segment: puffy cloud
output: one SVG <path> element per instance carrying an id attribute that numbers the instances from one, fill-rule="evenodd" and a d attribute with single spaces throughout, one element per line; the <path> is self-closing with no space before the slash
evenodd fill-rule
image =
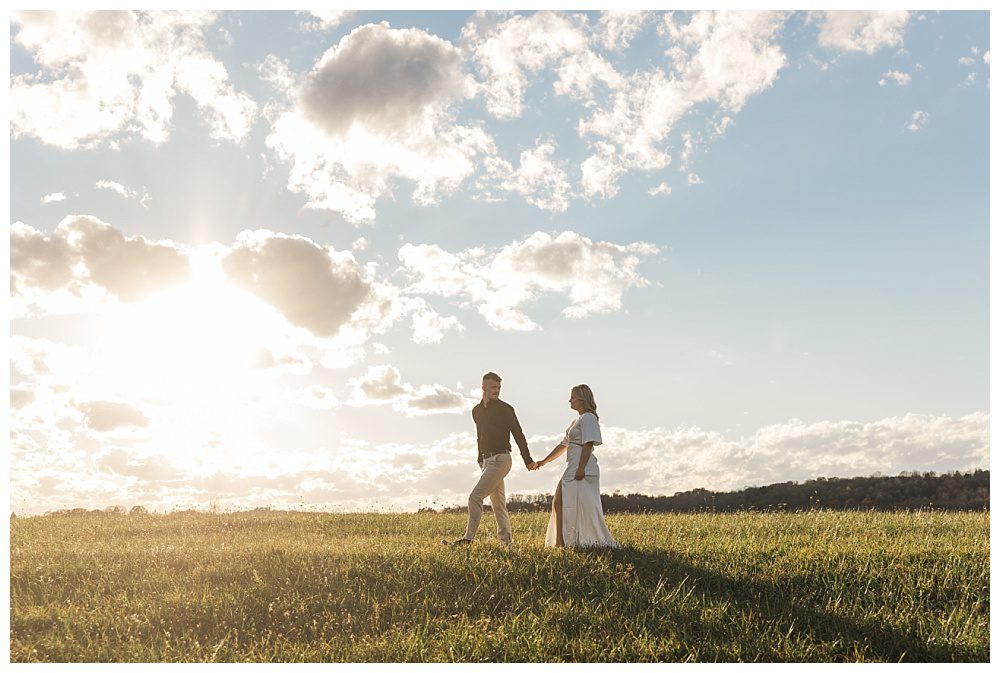
<path id="1" fill-rule="evenodd" d="M 986 51 L 983 56 L 983 62 L 988 65 L 990 64 L 990 51 Z"/>
<path id="2" fill-rule="evenodd" d="M 620 89 L 625 83 L 625 78 L 617 72 L 611 64 L 602 57 L 590 51 L 581 51 L 562 60 L 555 70 L 557 78 L 552 88 L 556 94 L 569 96 L 586 102 L 592 98 L 597 84 L 601 83 L 610 90 Z"/>
<path id="3" fill-rule="evenodd" d="M 414 510 L 421 506 L 444 506 L 464 503 L 478 476 L 474 435 L 464 431 L 424 443 L 373 444 L 343 435 L 330 446 L 308 451 L 283 450 L 280 463 L 260 464 L 249 462 L 240 470 L 206 471 L 197 476 L 185 474 L 161 451 L 141 454 L 116 447 L 100 452 L 94 461 L 98 473 L 91 472 L 88 457 L 61 451 L 57 470 L 45 465 L 26 472 L 20 459 L 12 463 L 11 506 L 16 512 L 78 506 L 103 507 L 113 500 L 168 509 L 217 501 L 224 507 L 247 508 L 264 505 L 288 508 L 306 504 L 328 509 L 365 509 Z M 801 481 L 818 477 L 848 477 L 916 470 L 941 472 L 989 468 L 989 414 L 975 413 L 961 417 L 909 414 L 867 422 L 845 420 L 807 423 L 796 420 L 764 427 L 749 436 L 733 438 L 698 427 L 631 429 L 609 425 L 602 417 L 604 442 L 594 453 L 600 465 L 602 490 L 668 495 L 697 487 L 723 491 L 792 480 Z M 561 467 L 557 464 L 536 473 L 515 468 L 507 478 L 507 493 L 550 493 Z M 558 436 L 528 436 L 528 442 L 536 456 L 540 447 L 553 446 Z M 17 434 L 12 438 L 26 457 L 32 455 L 31 439 Z"/>
<path id="4" fill-rule="evenodd" d="M 339 211 L 350 222 L 366 222 L 375 219 L 375 202 L 390 191 L 392 178 L 400 177 L 415 181 L 413 197 L 418 204 L 435 204 L 442 194 L 453 192 L 477 167 L 477 156 L 496 153 L 491 139 L 481 128 L 456 125 L 448 111 L 453 103 L 473 94 L 473 80 L 463 72 L 461 52 L 448 42 L 418 29 L 394 30 L 384 23 L 365 25 L 354 30 L 322 56 L 296 92 L 296 104 L 277 118 L 267 142 L 281 160 L 291 165 L 288 189 L 306 194 L 309 208 Z"/>
<path id="5" fill-rule="evenodd" d="M 773 42 L 784 23 L 785 14 L 781 12 L 697 12 L 687 24 L 680 24 L 672 13 L 666 14 L 658 30 L 672 41 L 669 51 L 674 70 L 670 74 L 658 69 L 635 72 L 620 89 L 613 92 L 608 103 L 593 102 L 591 116 L 580 121 L 578 131 L 584 139 L 592 138 L 594 153 L 583 162 L 583 187 L 585 195 L 608 197 L 617 193 L 617 177 L 625 172 L 635 170 L 660 170 L 671 162 L 663 146 L 674 127 L 699 104 L 716 103 L 723 111 L 739 111 L 750 97 L 771 87 L 787 60 L 779 46 Z M 726 122 L 716 128 L 716 135 L 725 129 Z"/>
<path id="6" fill-rule="evenodd" d="M 37 288 L 48 291 L 53 291 L 67 285 L 76 278 L 73 267 L 76 261 L 76 253 L 67 242 L 65 232 L 59 232 L 49 237 L 22 222 L 16 222 L 11 225 L 10 234 L 10 251 L 11 291 L 13 295 L 21 294 L 28 288 Z"/>
<path id="7" fill-rule="evenodd" d="M 249 291 L 279 311 L 291 324 L 305 328 L 320 337 L 334 337 L 369 295 L 370 285 L 351 253 L 320 246 L 307 238 L 259 230 L 240 232 L 235 243 L 222 260 L 222 267 L 233 282 Z"/>
<path id="8" fill-rule="evenodd" d="M 139 410 L 128 404 L 104 400 L 79 403 L 78 408 L 83 412 L 86 423 L 90 429 L 100 432 L 105 432 L 124 427 L 143 427 L 149 424 L 149 418 Z"/>
<path id="9" fill-rule="evenodd" d="M 232 282 L 248 291 L 276 310 L 289 324 L 307 331 L 311 336 L 300 343 L 323 351 L 322 366 L 332 368 L 347 367 L 364 357 L 364 344 L 375 334 L 383 333 L 408 316 L 412 322 L 412 340 L 417 344 L 439 343 L 447 331 L 464 329 L 456 318 L 439 315 L 424 298 L 405 295 L 394 283 L 377 279 L 375 267 L 362 268 L 351 251 L 340 251 L 320 245 L 308 238 L 258 230 L 240 232 L 235 243 L 220 255 L 221 268 Z M 265 353 L 259 365 L 302 374 L 302 357 L 293 353 L 276 362 Z"/>
<path id="10" fill-rule="evenodd" d="M 669 184 L 665 182 L 661 182 L 658 186 L 649 189 L 648 192 L 651 196 L 657 196 L 663 194 L 669 195 L 673 192 Z"/>
<path id="11" fill-rule="evenodd" d="M 41 199 L 41 203 L 45 204 L 55 202 L 64 201 L 67 197 L 65 193 L 61 192 L 55 192 L 45 195 Z"/>
<path id="12" fill-rule="evenodd" d="M 479 67 L 488 110 L 498 118 L 520 117 L 524 107 L 523 97 L 531 77 L 541 70 L 587 51 L 586 18 L 576 15 L 566 15 L 543 11 L 527 16 L 489 15 L 481 12 L 463 28 L 461 41 Z"/>
<path id="13" fill-rule="evenodd" d="M 442 316 L 434 310 L 421 298 L 413 298 L 413 306 L 411 314 L 413 336 L 412 341 L 419 344 L 439 343 L 443 340 L 445 333 L 449 330 L 464 331 L 464 326 L 453 316 Z"/>
<path id="14" fill-rule="evenodd" d="M 101 180 L 94 185 L 99 189 L 112 191 L 127 199 L 139 199 L 141 204 L 144 208 L 148 208 L 151 198 L 147 191 L 144 188 L 141 194 L 136 190 L 129 188 L 115 181 Z"/>
<path id="15" fill-rule="evenodd" d="M 641 287 L 649 283 L 636 272 L 641 256 L 656 254 L 658 248 L 646 243 L 636 243 L 624 246 L 606 242 L 596 242 L 567 230 L 556 237 L 538 231 L 522 241 L 517 241 L 492 254 L 482 249 L 471 249 L 452 254 L 435 245 L 406 245 L 398 252 L 403 268 L 415 277 L 415 282 L 408 288 L 411 293 L 459 297 L 472 303 L 492 326 L 501 329 L 537 329 L 537 325 L 518 310 L 518 306 L 545 292 L 565 293 L 572 303 L 562 312 L 567 317 L 580 318 L 595 312 L 620 310 L 622 294 L 630 287 Z"/>
<path id="16" fill-rule="evenodd" d="M 354 387 L 354 400 L 358 402 L 370 402 L 379 403 L 393 400 L 404 395 L 408 392 L 408 388 L 402 385 L 400 372 L 395 367 L 387 365 L 378 367 L 370 367 L 365 375 L 351 380 L 351 383 Z"/>
<path id="17" fill-rule="evenodd" d="M 16 296 L 39 291 L 48 292 L 65 289 L 79 296 L 86 285 L 97 286 L 125 302 L 135 302 L 190 278 L 190 267 L 186 252 L 170 242 L 149 242 L 143 236 L 127 237 L 113 227 L 92 216 L 69 216 L 62 220 L 50 236 L 20 222 L 12 223 L 10 236 L 11 292 Z"/>
<path id="18" fill-rule="evenodd" d="M 260 348 L 252 361 L 252 366 L 261 369 L 285 373 L 300 375 L 308 374 L 312 369 L 312 363 L 310 359 L 299 353 L 291 352 L 278 355 L 270 348 Z"/>
<path id="19" fill-rule="evenodd" d="M 21 335 L 12 334 L 9 343 L 12 382 L 18 379 L 28 384 L 36 391 L 43 385 L 51 385 L 58 379 L 63 381 L 78 376 L 82 358 L 82 352 L 68 345 L 41 338 L 32 338 Z"/>
<path id="20" fill-rule="evenodd" d="M 409 416 L 443 413 L 461 413 L 471 408 L 475 400 L 439 384 L 423 385 L 418 388 L 404 382 L 398 369 L 390 365 L 370 367 L 364 375 L 351 379 L 349 383 L 353 389 L 350 403 L 354 406 L 365 406 L 373 404 L 391 404 L 393 408 Z"/>
<path id="21" fill-rule="evenodd" d="M 314 409 L 324 411 L 328 411 L 337 407 L 341 404 L 339 400 L 330 389 L 320 385 L 312 385 L 303 390 L 296 400 L 301 404 Z"/>
<path id="22" fill-rule="evenodd" d="M 904 10 L 892 11 L 827 11 L 813 14 L 812 18 L 820 23 L 819 45 L 841 51 L 862 51 L 872 55 L 881 48 L 901 45 L 903 41 L 903 32 L 910 18 L 910 12 Z"/>
<path id="23" fill-rule="evenodd" d="M 597 28 L 595 30 L 595 37 L 606 50 L 623 50 L 627 48 L 631 41 L 652 17 L 652 13 L 647 11 L 603 11 Z"/>
<path id="24" fill-rule="evenodd" d="M 196 101 L 214 138 L 240 140 L 247 136 L 257 107 L 248 96 L 233 89 L 224 66 L 210 54 L 204 42 L 204 32 L 215 20 L 215 14 L 203 12 L 53 11 L 23 11 L 12 14 L 12 23 L 18 27 L 12 41 L 27 51 L 39 67 L 39 72 L 13 76 L 11 84 L 11 124 L 14 135 L 29 134 L 45 143 L 68 149 L 90 147 L 122 135 L 138 134 L 156 144 L 167 139 L 173 110 L 173 98 L 179 93 L 188 94 Z"/>
<path id="25" fill-rule="evenodd" d="M 29 405 L 35 401 L 35 394 L 32 389 L 12 387 L 10 390 L 9 402 L 11 410 L 16 410 L 21 409 Z"/>
<path id="26" fill-rule="evenodd" d="M 897 85 L 901 86 L 905 86 L 909 84 L 912 78 L 909 74 L 898 71 L 887 71 L 882 76 L 878 83 L 881 86 L 885 86 L 890 79 L 896 82 Z"/>
<path id="27" fill-rule="evenodd" d="M 50 235 L 18 222 L 11 225 L 11 281 L 14 315 L 34 315 L 45 313 L 118 311 L 108 298 L 135 304 L 174 287 L 179 290 L 159 304 L 146 302 L 118 317 L 137 331 L 137 310 L 148 311 L 148 320 L 195 319 L 198 324 L 225 315 L 254 327 L 257 344 L 247 344 L 247 352 L 238 356 L 263 374 L 306 374 L 313 364 L 302 348 L 320 352 L 323 367 L 345 367 L 364 357 L 364 343 L 409 317 L 415 344 L 439 343 L 448 331 L 464 329 L 455 317 L 441 315 L 423 298 L 405 294 L 393 283 L 377 278 L 377 267 L 361 268 L 352 252 L 325 247 L 305 237 L 280 234 L 264 230 L 241 232 L 231 246 L 215 244 L 190 248 L 168 241 L 149 242 L 141 236 L 127 237 L 114 227 L 88 216 L 66 217 Z M 232 334 L 239 328 L 234 321 L 230 328 L 212 334 Z M 201 350 L 201 345 L 184 342 L 187 346 Z M 226 302 L 213 310 L 210 302 Z M 233 285 L 249 293 L 233 292 Z"/>
<path id="28" fill-rule="evenodd" d="M 255 67 L 262 80 L 269 84 L 272 89 L 286 97 L 291 96 L 299 81 L 298 77 L 291 70 L 288 62 L 273 54 L 268 54 L 263 61 Z M 269 111 L 265 109 L 265 116 Z"/>
<path id="29" fill-rule="evenodd" d="M 304 117 L 331 135 L 344 135 L 356 122 L 377 133 L 402 136 L 420 127 L 424 121 L 424 111 L 446 105 L 466 94 L 467 84 L 461 70 L 461 53 L 446 41 L 417 29 L 393 30 L 385 23 L 367 25 L 357 28 L 324 54 L 306 79 L 299 94 Z"/>
<path id="30" fill-rule="evenodd" d="M 503 160 L 499 160 L 491 165 L 490 177 L 499 181 L 499 189 L 522 194 L 528 202 L 544 210 L 564 212 L 569 208 L 570 186 L 566 173 L 552 158 L 555 148 L 554 143 L 539 141 L 534 148 L 522 152 L 520 156 L 520 165 L 516 170 Z"/>
<path id="31" fill-rule="evenodd" d="M 751 96 L 771 87 L 787 60 L 780 47 L 772 41 L 785 22 L 785 14 L 781 12 L 698 12 L 685 26 L 678 25 L 670 13 L 664 20 L 664 30 L 676 44 L 667 52 L 674 61 L 674 68 L 684 85 L 685 92 L 692 102 L 719 101 L 728 110 L 739 111 Z"/>
<path id="32" fill-rule="evenodd" d="M 354 10 L 311 10 L 309 11 L 300 11 L 299 14 L 308 16 L 309 20 L 302 22 L 302 30 L 319 31 L 330 30 L 338 26 L 354 14 Z"/>
<path id="33" fill-rule="evenodd" d="M 929 115 L 924 111 L 919 110 L 914 112 L 909 122 L 905 126 L 906 130 L 913 132 L 917 132 L 923 129 L 927 124 L 929 120 Z"/>
<path id="34" fill-rule="evenodd" d="M 113 448 L 98 456 L 95 462 L 99 468 L 115 474 L 133 478 L 145 482 L 175 481 L 187 476 L 184 472 L 177 467 L 171 459 L 161 455 L 154 455 L 143 457 L 136 456 L 123 449 Z"/>
<path id="35" fill-rule="evenodd" d="M 703 184 L 704 180 L 694 173 L 689 173 L 687 176 L 687 181 L 689 185 Z"/>
<path id="36" fill-rule="evenodd" d="M 599 196 L 606 198 L 613 197 L 618 191 L 618 179 L 626 170 L 618 155 L 618 150 L 614 144 L 607 142 L 598 142 L 594 144 L 595 153 L 583 161 L 581 165 L 581 184 L 584 194 L 590 197 Z M 661 160 L 664 165 L 669 162 L 669 157 L 664 156 Z"/>
<path id="37" fill-rule="evenodd" d="M 602 469 L 602 489 L 665 494 L 696 488 L 708 488 L 721 491 L 792 480 L 801 481 L 818 477 L 845 477 L 869 475 L 875 472 L 895 474 L 905 470 L 936 471 L 968 470 L 988 467 L 988 414 L 976 413 L 959 418 L 911 414 L 865 423 L 849 421 L 827 421 L 809 424 L 796 420 L 761 428 L 752 436 L 730 439 L 716 432 L 695 428 L 637 430 L 609 427 L 603 430 L 604 444 L 596 450 Z"/>

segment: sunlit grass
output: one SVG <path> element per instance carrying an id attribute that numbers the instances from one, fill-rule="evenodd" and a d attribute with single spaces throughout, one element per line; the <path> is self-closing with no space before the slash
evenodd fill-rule
<path id="1" fill-rule="evenodd" d="M 488 515 L 476 543 L 469 549 L 447 549 L 438 541 L 462 534 L 464 516 L 451 514 L 334 514 L 255 512 L 227 514 L 45 516 L 11 522 L 11 658 L 15 661 L 989 661 L 989 516 L 985 513 L 864 513 L 611 515 L 607 522 L 624 549 L 584 552 L 543 548 L 546 514 L 514 515 L 515 546 L 507 550 L 491 540 Z"/>

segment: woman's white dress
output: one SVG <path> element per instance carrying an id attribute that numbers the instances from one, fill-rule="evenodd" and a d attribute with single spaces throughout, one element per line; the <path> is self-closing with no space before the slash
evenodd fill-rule
<path id="1" fill-rule="evenodd" d="M 568 547 L 619 547 L 606 525 L 601 501 L 599 484 L 600 472 L 596 455 L 592 452 L 585 467 L 583 480 L 574 479 L 584 446 L 588 442 L 593 442 L 595 447 L 602 443 L 598 419 L 593 413 L 586 412 L 579 415 L 567 429 L 563 442 L 566 446 L 566 467 L 560 478 L 562 489 L 562 519 L 564 544 Z M 545 542 L 546 546 L 556 546 L 557 536 L 556 512 L 554 506 L 550 516 Z"/>

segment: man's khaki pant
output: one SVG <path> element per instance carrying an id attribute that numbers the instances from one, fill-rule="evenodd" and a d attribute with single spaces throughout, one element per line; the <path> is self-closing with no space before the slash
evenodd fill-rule
<path id="1" fill-rule="evenodd" d="M 510 453 L 500 453 L 487 458 L 481 462 L 482 475 L 469 496 L 468 504 L 469 518 L 465 539 L 474 540 L 483 512 L 483 500 L 489 496 L 497 525 L 497 536 L 502 544 L 511 544 L 512 538 L 510 519 L 506 504 L 504 482 L 505 476 L 511 471 L 512 459 Z"/>

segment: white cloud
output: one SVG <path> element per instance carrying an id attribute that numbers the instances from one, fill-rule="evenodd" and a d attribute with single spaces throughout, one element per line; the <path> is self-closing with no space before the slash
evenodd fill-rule
<path id="1" fill-rule="evenodd" d="M 41 199 L 41 203 L 45 204 L 55 202 L 64 201 L 67 197 L 65 193 L 61 192 L 55 192 L 45 195 Z"/>
<path id="2" fill-rule="evenodd" d="M 312 10 L 308 11 L 300 11 L 299 14 L 308 16 L 310 20 L 304 21 L 301 25 L 301 29 L 309 31 L 323 31 L 333 29 L 342 23 L 355 13 L 353 10 Z"/>
<path id="3" fill-rule="evenodd" d="M 117 182 L 108 180 L 100 180 L 94 185 L 99 189 L 112 191 L 127 199 L 139 199 L 140 203 L 143 207 L 147 208 L 151 202 L 151 198 L 147 190 L 143 189 L 141 195 L 137 190 L 129 188 Z"/>
<path id="4" fill-rule="evenodd" d="M 477 156 L 495 153 L 492 140 L 481 128 L 456 125 L 449 111 L 452 104 L 474 94 L 473 82 L 462 70 L 462 53 L 448 42 L 417 29 L 394 30 L 384 23 L 365 25 L 354 30 L 322 56 L 297 90 L 295 107 L 279 115 L 266 142 L 279 158 L 291 166 L 288 189 L 308 196 L 306 207 L 340 212 L 350 222 L 369 222 L 375 219 L 375 201 L 391 192 L 393 178 L 401 177 L 415 182 L 413 201 L 423 205 L 436 203 L 442 195 L 453 192 L 477 167 Z"/>
<path id="5" fill-rule="evenodd" d="M 594 32 L 596 40 L 606 49 L 620 51 L 625 49 L 629 46 L 630 42 L 651 19 L 653 15 L 650 11 L 603 11 L 597 27 Z"/>
<path id="6" fill-rule="evenodd" d="M 906 130 L 913 132 L 917 132 L 923 129 L 927 124 L 929 120 L 929 114 L 919 110 L 914 112 L 909 122 L 905 126 Z"/>
<path id="7" fill-rule="evenodd" d="M 886 71 L 882 76 L 878 83 L 881 86 L 885 86 L 889 80 L 894 80 L 898 86 L 907 86 L 911 81 L 911 77 L 909 74 L 898 71 Z"/>
<path id="8" fill-rule="evenodd" d="M 225 507 L 296 507 L 304 503 L 327 509 L 365 509 L 414 510 L 421 506 L 443 506 L 464 503 L 478 476 L 474 435 L 463 431 L 424 444 L 408 443 L 373 444 L 343 435 L 324 448 L 306 451 L 283 449 L 280 462 L 244 465 L 243 471 L 228 467 L 195 474 L 184 471 L 163 452 L 141 452 L 113 446 L 98 453 L 94 460 L 71 450 L 52 454 L 51 463 L 31 463 L 39 448 L 27 435 L 15 434 L 16 451 L 11 470 L 11 504 L 16 513 L 70 507 L 104 507 L 112 500 L 167 509 L 217 501 Z M 989 468 L 989 414 L 975 413 L 960 417 L 908 414 L 864 423 L 847 420 L 806 423 L 795 420 L 765 427 L 748 436 L 733 438 L 698 427 L 630 429 L 612 425 L 602 416 L 604 444 L 594 452 L 601 466 L 601 490 L 667 495 L 696 488 L 725 491 L 786 481 L 803 481 L 820 477 L 848 477 L 916 471 L 959 471 Z M 517 465 L 507 479 L 507 493 L 550 493 L 560 465 L 553 465 L 531 473 Z M 535 435 L 527 437 L 534 456 L 555 443 L 558 436 Z M 261 452 L 273 456 L 272 450 L 262 447 Z M 122 481 L 104 481 L 117 475 Z"/>
<path id="9" fill-rule="evenodd" d="M 475 399 L 441 385 L 423 385 L 418 388 L 404 382 L 398 369 L 391 365 L 369 367 L 364 375 L 351 379 L 352 392 L 349 404 L 353 406 L 384 405 L 391 404 L 394 409 L 409 416 L 413 416 L 440 413 L 462 413 L 468 411 L 476 403 Z"/>
<path id="10" fill-rule="evenodd" d="M 555 148 L 554 143 L 539 140 L 534 148 L 522 152 L 520 156 L 520 165 L 516 170 L 503 160 L 498 160 L 490 164 L 489 177 L 497 182 L 500 189 L 521 194 L 530 203 L 541 209 L 564 213 L 569 207 L 570 191 L 571 187 L 565 171 L 552 158 Z"/>
<path id="11" fill-rule="evenodd" d="M 664 20 L 665 31 L 677 44 L 667 52 L 674 59 L 674 67 L 684 83 L 688 97 L 694 102 L 707 101 L 720 101 L 727 110 L 739 111 L 750 97 L 772 86 L 779 72 L 786 64 L 787 60 L 779 45 L 771 43 L 785 22 L 785 14 L 781 12 L 699 12 L 684 26 L 678 25 L 669 13 Z"/>
<path id="12" fill-rule="evenodd" d="M 305 81 L 299 94 L 304 117 L 331 135 L 342 136 L 356 123 L 378 134 L 400 135 L 419 130 L 426 120 L 424 110 L 446 105 L 468 94 L 469 84 L 461 71 L 462 62 L 461 53 L 448 42 L 418 29 L 393 30 L 386 23 L 365 25 L 354 30 L 323 55 Z"/>
<path id="13" fill-rule="evenodd" d="M 414 308 L 411 314 L 413 335 L 412 339 L 414 343 L 422 344 L 437 343 L 441 342 L 448 330 L 464 331 L 464 326 L 453 316 L 444 317 L 435 311 L 422 298 L 416 298 Z"/>
<path id="14" fill-rule="evenodd" d="M 113 191 L 125 198 L 136 195 L 135 191 L 130 189 L 119 183 L 113 181 L 101 180 L 96 183 L 95 186 L 100 189 Z"/>
<path id="15" fill-rule="evenodd" d="M 754 95 L 772 86 L 787 60 L 779 45 L 773 41 L 786 20 L 783 12 L 697 12 L 684 26 L 669 12 L 659 26 L 659 32 L 671 41 L 670 55 L 673 70 L 670 74 L 658 69 L 633 73 L 619 90 L 613 91 L 607 103 L 592 101 L 587 106 L 594 111 L 579 123 L 578 132 L 585 139 L 590 139 L 594 153 L 583 162 L 583 192 L 589 196 L 613 196 L 617 191 L 617 177 L 628 170 L 662 170 L 671 160 L 663 146 L 674 127 L 699 104 L 714 103 L 722 110 L 736 112 Z M 718 135 L 730 122 L 721 122 L 715 129 Z"/>
<path id="16" fill-rule="evenodd" d="M 258 230 L 241 232 L 221 263 L 229 278 L 275 308 L 292 324 L 306 329 L 320 337 L 335 337 L 369 295 L 370 283 L 350 252 L 323 247 L 304 237 Z"/>
<path id="17" fill-rule="evenodd" d="M 968 66 L 973 65 L 977 60 L 969 56 L 959 57 L 958 61 L 960 64 Z"/>
<path id="18" fill-rule="evenodd" d="M 319 385 L 312 385 L 303 390 L 297 398 L 298 402 L 303 405 L 321 411 L 329 411 L 341 405 L 341 403 L 329 388 Z"/>
<path id="19" fill-rule="evenodd" d="M 667 494 L 699 487 L 722 491 L 791 480 L 803 481 L 821 476 L 838 477 L 866 476 L 877 472 L 896 474 L 905 470 L 941 472 L 989 467 L 989 416 L 981 412 L 959 418 L 912 414 L 863 423 L 848 421 L 829 421 L 807 424 L 797 420 L 761 428 L 751 436 L 731 440 L 715 432 L 694 428 L 639 430 L 606 427 L 603 432 L 605 443 L 595 452 L 601 462 L 602 489 Z"/>
<path id="20" fill-rule="evenodd" d="M 12 316 L 35 316 L 47 313 L 114 313 L 133 330 L 140 329 L 126 316 L 148 313 L 139 323 L 152 324 L 195 311 L 185 318 L 202 324 L 226 315 L 232 323 L 209 342 L 222 349 L 219 338 L 230 338 L 242 320 L 254 326 L 255 350 L 236 355 L 263 375 L 306 374 L 312 368 L 314 355 L 324 367 L 343 368 L 364 358 L 366 342 L 409 317 L 415 344 L 439 343 L 449 331 L 465 329 L 456 317 L 440 315 L 424 298 L 406 294 L 398 286 L 377 276 L 377 265 L 360 266 L 350 251 L 339 251 L 306 238 L 261 230 L 241 232 L 231 246 L 213 244 L 191 248 L 168 241 L 149 242 L 141 236 L 127 237 L 117 229 L 90 216 L 66 217 L 50 235 L 18 222 L 10 225 Z M 185 347 L 204 350 L 194 333 Z M 120 306 L 120 301 L 140 306 L 130 313 Z M 173 287 L 177 292 L 160 295 Z M 148 301 L 159 294 L 163 300 Z M 122 344 L 132 350 L 139 346 Z"/>
<path id="21" fill-rule="evenodd" d="M 189 476 L 178 468 L 174 461 L 164 455 L 137 456 L 121 448 L 110 448 L 99 455 L 94 462 L 98 468 L 120 476 L 132 478 L 139 482 L 168 482 L 177 481 Z M 185 487 L 181 483 L 180 488 Z"/>
<path id="22" fill-rule="evenodd" d="M 78 408 L 82 411 L 88 428 L 100 432 L 105 432 L 124 427 L 143 427 L 149 424 L 150 419 L 138 409 L 131 405 L 126 403 L 104 400 L 79 403 Z"/>
<path id="23" fill-rule="evenodd" d="M 306 375 L 313 369 L 313 362 L 304 355 L 293 350 L 281 353 L 277 353 L 269 347 L 260 347 L 250 362 L 251 366 L 263 370 L 268 370 L 278 373 L 284 373 L 296 375 Z"/>
<path id="24" fill-rule="evenodd" d="M 590 197 L 599 196 L 603 198 L 613 197 L 618 191 L 618 178 L 625 172 L 625 168 L 617 155 L 617 149 L 613 143 L 597 141 L 593 146 L 595 153 L 583 161 L 581 165 L 581 184 L 584 194 Z"/>
<path id="25" fill-rule="evenodd" d="M 695 173 L 688 173 L 687 177 L 687 181 L 689 185 L 695 185 L 704 183 L 703 179 Z"/>
<path id="26" fill-rule="evenodd" d="M 819 45 L 841 51 L 862 51 L 871 55 L 882 48 L 903 45 L 903 32 L 910 17 L 910 12 L 901 10 L 894 11 L 829 11 L 814 13 L 811 18 L 820 22 Z"/>
<path id="27" fill-rule="evenodd" d="M 170 242 L 149 242 L 143 236 L 127 237 L 110 225 L 90 216 L 68 216 L 61 221 L 52 234 L 48 235 L 20 222 L 11 225 L 10 236 L 11 293 L 17 299 L 29 302 L 44 301 L 45 295 L 63 290 L 76 297 L 81 297 L 88 286 L 97 287 L 125 302 L 136 302 L 190 278 L 190 268 L 186 251 Z"/>
<path id="28" fill-rule="evenodd" d="M 582 51 L 565 58 L 555 69 L 557 77 L 552 89 L 556 94 L 568 96 L 578 100 L 586 102 L 592 98 L 597 84 L 601 83 L 610 90 L 620 89 L 625 83 L 625 78 L 618 73 L 611 64 L 602 57 L 590 51 Z"/>
<path id="29" fill-rule="evenodd" d="M 983 56 L 983 62 L 988 65 L 990 64 L 990 51 L 986 51 Z"/>
<path id="30" fill-rule="evenodd" d="M 35 392 L 28 388 L 20 388 L 11 386 L 10 390 L 9 401 L 11 411 L 21 409 L 31 404 L 35 401 Z"/>
<path id="31" fill-rule="evenodd" d="M 291 71 L 288 61 L 269 53 L 262 62 L 255 67 L 262 80 L 269 84 L 271 88 L 287 99 L 292 95 L 293 91 L 300 83 L 299 78 Z"/>
<path id="32" fill-rule="evenodd" d="M 12 13 L 12 24 L 18 27 L 12 42 L 25 49 L 39 66 L 39 72 L 11 77 L 11 126 L 15 137 L 25 134 L 67 150 L 92 146 L 135 133 L 157 144 L 168 138 L 174 98 L 178 93 L 190 95 L 198 105 L 213 137 L 234 140 L 246 138 L 257 107 L 247 95 L 236 92 L 223 65 L 210 54 L 204 42 L 204 32 L 215 20 L 215 14 L 203 12 L 138 12 L 118 11 L 78 12 L 25 11 Z"/>
<path id="33" fill-rule="evenodd" d="M 648 194 L 652 196 L 657 196 L 663 194 L 669 195 L 673 192 L 669 184 L 665 182 L 661 182 L 658 186 L 649 189 Z"/>
<path id="34" fill-rule="evenodd" d="M 649 283 L 636 272 L 641 256 L 657 254 L 657 248 L 647 243 L 624 245 L 593 241 L 568 230 L 554 237 L 541 231 L 492 253 L 478 247 L 452 254 L 435 245 L 404 245 L 398 253 L 402 266 L 416 280 L 407 290 L 412 293 L 457 297 L 468 302 L 480 312 L 491 326 L 500 329 L 530 330 L 539 328 L 530 318 L 519 310 L 519 306 L 544 293 L 566 294 L 571 304 L 561 312 L 568 318 L 581 318 L 594 313 L 620 310 L 623 292 L 630 287 L 641 287 Z"/>
<path id="35" fill-rule="evenodd" d="M 461 41 L 479 67 L 488 110 L 496 117 L 506 119 L 520 116 L 524 108 L 524 95 L 532 76 L 547 67 L 558 65 L 567 58 L 587 52 L 586 19 L 581 16 L 542 11 L 528 16 L 511 16 L 480 13 L 463 28 Z M 564 83 L 565 90 L 573 88 L 569 83 Z"/>

